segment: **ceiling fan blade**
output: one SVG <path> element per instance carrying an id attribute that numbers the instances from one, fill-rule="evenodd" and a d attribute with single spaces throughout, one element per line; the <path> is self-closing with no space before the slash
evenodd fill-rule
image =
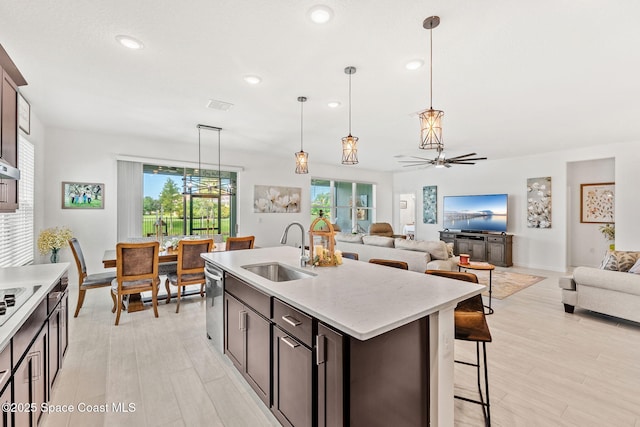
<path id="1" fill-rule="evenodd" d="M 406 156 L 414 159 L 417 159 L 425 161 L 433 161 L 433 159 L 429 158 L 425 158 L 417 156 Z"/>
<path id="2" fill-rule="evenodd" d="M 433 163 L 425 162 L 421 163 L 417 163 L 402 165 L 404 167 L 411 167 L 420 166 L 429 167 L 433 165 Z"/>
<path id="3" fill-rule="evenodd" d="M 409 160 L 405 161 L 399 161 L 399 163 L 416 164 L 434 164 L 434 161 L 432 160 L 428 160 L 420 161 L 416 160 L 410 161 L 412 160 Z"/>
<path id="4" fill-rule="evenodd" d="M 478 153 L 467 153 L 469 154 L 461 155 L 454 157 L 450 158 L 450 160 L 454 160 L 476 155 Z"/>
<path id="5" fill-rule="evenodd" d="M 472 162 L 455 161 L 453 162 L 446 162 L 450 164 L 461 165 L 473 165 L 476 163 Z"/>

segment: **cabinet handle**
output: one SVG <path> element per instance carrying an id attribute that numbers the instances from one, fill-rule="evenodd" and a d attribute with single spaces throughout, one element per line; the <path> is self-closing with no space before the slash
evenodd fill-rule
<path id="1" fill-rule="evenodd" d="M 303 323 L 301 322 L 289 315 L 285 315 L 283 316 L 282 317 L 282 321 L 283 320 L 292 326 L 296 327 L 297 326 Z"/>
<path id="2" fill-rule="evenodd" d="M 247 329 L 246 321 L 247 317 L 247 312 L 245 311 L 240 311 L 239 314 L 239 330 L 244 331 Z"/>
<path id="3" fill-rule="evenodd" d="M 288 337 L 281 337 L 281 340 L 290 347 L 293 348 L 295 348 L 301 345 L 293 341 Z"/>
<path id="4" fill-rule="evenodd" d="M 316 355 L 317 365 L 323 364 L 326 360 L 325 358 L 326 352 L 326 337 L 323 335 L 320 335 L 316 336 Z"/>

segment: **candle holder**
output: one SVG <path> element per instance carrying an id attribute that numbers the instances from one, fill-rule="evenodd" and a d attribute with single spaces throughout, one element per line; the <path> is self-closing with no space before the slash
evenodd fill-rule
<path id="1" fill-rule="evenodd" d="M 339 261 L 336 256 L 334 248 L 334 241 L 335 231 L 330 221 L 323 217 L 319 217 L 313 221 L 309 229 L 310 243 L 310 257 L 311 261 L 314 266 L 335 266 L 339 264 Z"/>

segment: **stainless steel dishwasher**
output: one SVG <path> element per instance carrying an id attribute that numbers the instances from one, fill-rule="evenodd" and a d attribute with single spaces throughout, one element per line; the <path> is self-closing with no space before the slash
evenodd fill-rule
<path id="1" fill-rule="evenodd" d="M 206 286 L 206 332 L 213 345 L 220 353 L 224 353 L 224 322 L 223 318 L 224 296 L 224 278 L 223 271 L 209 262 L 206 262 L 205 266 Z"/>

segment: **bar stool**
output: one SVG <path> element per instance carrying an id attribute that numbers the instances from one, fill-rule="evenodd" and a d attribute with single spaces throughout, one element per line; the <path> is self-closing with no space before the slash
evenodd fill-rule
<path id="1" fill-rule="evenodd" d="M 406 262 L 402 261 L 395 260 L 381 259 L 373 259 L 373 258 L 368 261 L 371 263 L 401 269 L 408 270 L 408 265 Z"/>
<path id="2" fill-rule="evenodd" d="M 352 252 L 342 252 L 342 257 L 354 260 L 358 260 L 359 258 L 358 253 Z"/>
<path id="3" fill-rule="evenodd" d="M 486 343 L 492 341 L 491 334 L 486 319 L 482 298 L 480 293 L 466 300 L 459 302 L 454 311 L 455 339 L 474 342 L 476 343 L 476 362 L 472 363 L 464 361 L 455 360 L 455 362 L 469 366 L 476 367 L 478 392 L 480 400 L 471 399 L 466 397 L 455 395 L 454 397 L 461 400 L 481 405 L 486 426 L 490 426 L 490 407 L 488 377 L 486 349 Z M 428 270 L 424 273 L 474 283 L 478 283 L 477 275 L 470 273 L 439 270 Z M 483 395 L 481 383 L 480 344 L 482 344 L 482 350 L 484 373 L 485 390 Z"/>

